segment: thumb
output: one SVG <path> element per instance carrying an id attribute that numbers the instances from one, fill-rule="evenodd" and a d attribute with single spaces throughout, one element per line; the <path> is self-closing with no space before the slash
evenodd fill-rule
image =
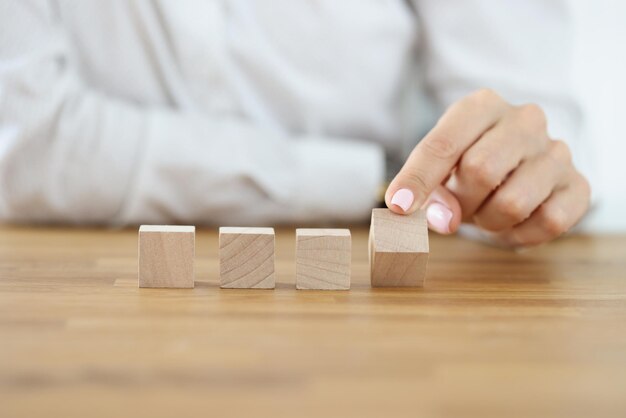
<path id="1" fill-rule="evenodd" d="M 441 234 L 450 234 L 457 231 L 461 222 L 462 216 L 461 207 L 456 197 L 444 185 L 440 185 L 431 193 L 426 202 L 422 207 L 426 212 L 426 216 L 428 223 L 430 229 Z"/>

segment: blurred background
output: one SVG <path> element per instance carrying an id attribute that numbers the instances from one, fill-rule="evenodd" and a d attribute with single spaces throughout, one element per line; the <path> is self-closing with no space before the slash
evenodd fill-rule
<path id="1" fill-rule="evenodd" d="M 478 87 L 491 87 L 513 103 L 536 101 L 546 109 L 555 137 L 579 144 L 574 151 L 593 187 L 594 205 L 579 229 L 594 232 L 626 232 L 625 142 L 622 123 L 626 115 L 623 102 L 626 91 L 626 3 L 616 0 L 565 0 L 528 3 L 527 9 L 478 1 L 458 3 L 456 9 L 431 1 L 376 3 L 281 3 L 279 18 L 270 13 L 276 3 L 217 2 L 204 4 L 204 14 L 193 15 L 202 3 L 111 3 L 112 7 L 89 3 L 32 1 L 32 7 L 6 0 L 1 3 L 4 21 L 0 38 L 0 216 L 11 221 L 122 224 L 173 221 L 191 223 L 296 223 L 312 221 L 366 222 L 373 200 L 373 191 L 383 184 L 382 150 L 387 151 L 387 180 L 397 171 L 409 151 L 446 106 Z M 405 85 L 399 83 L 413 49 L 415 22 L 425 46 L 424 96 L 405 112 L 396 101 Z M 264 43 L 266 36 L 287 52 L 282 57 Z M 410 2 L 417 10 L 417 20 L 406 7 Z"/>

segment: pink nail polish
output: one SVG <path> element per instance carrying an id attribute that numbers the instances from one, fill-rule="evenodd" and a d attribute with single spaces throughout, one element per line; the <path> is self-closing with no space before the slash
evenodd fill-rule
<path id="1" fill-rule="evenodd" d="M 450 232 L 450 222 L 453 216 L 452 212 L 445 206 L 437 202 L 432 202 L 428 207 L 426 212 L 426 216 L 429 224 L 433 229 L 440 233 L 446 234 Z"/>
<path id="2" fill-rule="evenodd" d="M 400 189 L 396 191 L 391 200 L 391 204 L 395 205 L 401 208 L 405 213 L 409 210 L 414 200 L 414 196 L 410 189 Z"/>

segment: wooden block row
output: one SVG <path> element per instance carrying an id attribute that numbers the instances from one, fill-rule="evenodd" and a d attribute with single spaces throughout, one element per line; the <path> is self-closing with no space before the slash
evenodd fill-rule
<path id="1" fill-rule="evenodd" d="M 407 216 L 395 214 L 386 209 L 373 209 L 369 240 L 369 250 L 371 281 L 373 287 L 423 286 L 429 251 L 428 242 L 427 222 L 423 210 Z M 139 266 L 138 287 L 167 288 L 194 288 L 195 226 L 142 225 L 139 230 Z M 228 288 L 275 289 L 275 234 L 273 228 L 220 227 L 219 234 L 220 287 Z M 349 229 L 317 229 L 305 228 L 296 230 L 296 289 L 345 290 L 350 289 L 351 263 L 351 235 Z"/>

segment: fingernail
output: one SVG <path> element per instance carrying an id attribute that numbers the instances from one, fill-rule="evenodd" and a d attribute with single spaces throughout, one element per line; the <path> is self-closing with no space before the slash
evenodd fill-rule
<path id="1" fill-rule="evenodd" d="M 408 211 L 413 203 L 414 199 L 413 193 L 408 189 L 400 189 L 396 191 L 391 200 L 391 204 L 399 206 L 404 212 Z"/>
<path id="2" fill-rule="evenodd" d="M 426 215 L 429 225 L 438 232 L 446 234 L 450 232 L 450 222 L 454 214 L 445 206 L 437 202 L 433 202 L 427 207 Z"/>

